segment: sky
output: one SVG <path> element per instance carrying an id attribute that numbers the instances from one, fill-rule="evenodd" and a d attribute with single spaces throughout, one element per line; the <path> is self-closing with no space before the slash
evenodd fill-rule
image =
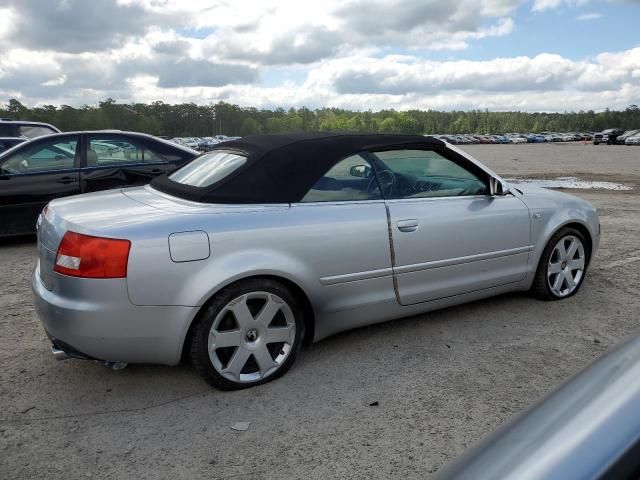
<path id="1" fill-rule="evenodd" d="M 0 0 L 0 104 L 14 98 L 29 106 L 46 104 L 80 106 L 113 97 L 119 102 L 151 102 L 212 104 L 221 101 L 257 108 L 334 107 L 362 110 L 395 109 L 565 111 L 620 109 L 640 102 L 640 0 L 229 0 Z"/>

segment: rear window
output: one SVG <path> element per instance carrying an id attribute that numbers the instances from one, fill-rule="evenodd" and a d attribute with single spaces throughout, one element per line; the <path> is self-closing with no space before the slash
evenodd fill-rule
<path id="1" fill-rule="evenodd" d="M 23 142 L 25 140 L 17 138 L 15 139 L 4 139 L 0 140 L 0 153 L 11 148 L 16 145 Z"/>
<path id="2" fill-rule="evenodd" d="M 14 124 L 4 124 L 0 123 L 0 137 L 14 137 L 15 135 L 15 129 L 13 125 Z"/>
<path id="3" fill-rule="evenodd" d="M 206 187 L 218 182 L 226 177 L 246 163 L 247 157 L 235 153 L 219 150 L 202 155 L 170 175 L 169 179 L 180 184 L 197 187 Z"/>
<path id="4" fill-rule="evenodd" d="M 178 148 L 166 142 L 149 139 L 146 139 L 144 143 L 147 149 L 152 151 L 160 157 L 170 162 L 180 162 L 193 159 L 197 154 L 195 151 L 186 151 L 182 148 Z"/>

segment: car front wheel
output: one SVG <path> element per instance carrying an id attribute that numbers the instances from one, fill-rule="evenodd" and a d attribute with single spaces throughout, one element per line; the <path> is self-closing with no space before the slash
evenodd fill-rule
<path id="1" fill-rule="evenodd" d="M 230 285 L 214 296 L 198 317 L 191 336 L 190 359 L 195 368 L 208 383 L 220 389 L 231 390 L 252 387 L 272 380 L 282 375 L 291 367 L 301 343 L 304 326 L 301 309 L 295 297 L 284 285 L 269 279 L 250 279 Z"/>
<path id="2" fill-rule="evenodd" d="M 584 236 L 574 228 L 563 228 L 552 236 L 542 254 L 531 291 L 536 297 L 546 300 L 556 300 L 570 297 L 578 291 L 584 279 L 589 258 L 589 254 Z"/>

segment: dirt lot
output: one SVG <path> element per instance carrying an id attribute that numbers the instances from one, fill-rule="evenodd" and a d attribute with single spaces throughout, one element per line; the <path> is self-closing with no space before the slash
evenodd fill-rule
<path id="1" fill-rule="evenodd" d="M 476 146 L 464 147 L 503 176 L 550 177 L 569 174 L 592 180 L 614 180 L 634 186 L 632 192 L 575 191 L 599 207 L 603 231 L 601 247 L 580 293 L 566 301 L 546 303 L 516 294 L 341 334 L 304 349 L 292 370 L 280 380 L 246 391 L 226 393 L 210 389 L 188 367 L 132 366 L 118 373 L 86 361 L 55 362 L 33 308 L 28 281 L 37 255 L 32 238 L 0 244 L 0 478 L 165 478 L 250 479 L 317 478 L 425 478 L 463 450 L 532 403 L 640 326 L 640 148 L 558 144 Z M 232 431 L 230 425 L 244 421 L 252 422 L 247 432 Z"/>

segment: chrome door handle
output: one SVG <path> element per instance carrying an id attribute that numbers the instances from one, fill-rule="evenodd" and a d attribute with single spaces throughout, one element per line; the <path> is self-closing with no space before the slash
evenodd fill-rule
<path id="1" fill-rule="evenodd" d="M 403 232 L 412 232 L 417 230 L 418 226 L 419 225 L 417 220 L 415 219 L 408 219 L 406 220 L 399 220 L 396 224 L 399 230 Z"/>

